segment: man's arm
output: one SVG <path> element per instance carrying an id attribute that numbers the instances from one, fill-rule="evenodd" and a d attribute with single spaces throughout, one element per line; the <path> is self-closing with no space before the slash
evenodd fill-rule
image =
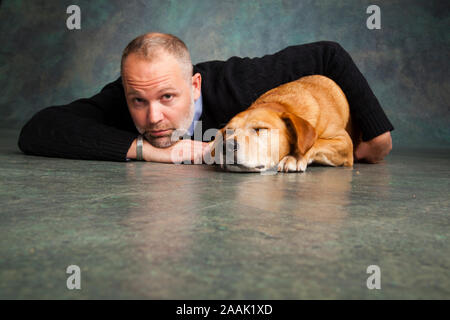
<path id="1" fill-rule="evenodd" d="M 167 148 L 157 148 L 153 146 L 147 141 L 144 138 L 143 143 L 143 158 L 145 161 L 169 163 L 180 163 L 188 160 L 192 163 L 199 164 L 203 163 L 203 156 L 208 150 L 209 143 L 187 139 L 178 141 L 177 143 Z M 136 159 L 136 153 L 137 138 L 132 143 L 128 151 L 127 156 L 128 159 Z"/>
<path id="2" fill-rule="evenodd" d="M 124 161 L 128 159 L 136 159 L 136 140 L 138 133 L 133 123 L 127 107 L 120 78 L 104 87 L 101 92 L 89 99 L 81 99 L 64 106 L 57 106 L 45 108 L 33 116 L 23 128 L 20 134 L 18 143 L 19 147 L 24 153 L 33 155 L 77 159 Z M 164 162 L 168 163 L 189 160 L 198 162 L 201 158 L 206 144 L 199 141 L 187 140 L 180 141 L 170 148 L 158 148 L 154 147 L 144 139 L 144 161 Z"/>
<path id="3" fill-rule="evenodd" d="M 390 132 L 394 129 L 366 80 L 355 64 L 350 56 L 339 44 L 333 42 L 329 45 L 336 47 L 334 55 L 326 71 L 326 75 L 335 81 L 341 88 L 346 95 L 349 102 L 351 114 L 355 124 L 358 125 L 362 133 L 362 141 L 357 147 L 355 151 L 355 156 L 358 161 L 364 161 L 370 163 L 376 163 L 382 160 L 392 149 L 392 141 Z"/>
<path id="4" fill-rule="evenodd" d="M 321 41 L 302 45 L 291 46 L 274 54 L 258 58 L 231 58 L 225 62 L 218 76 L 210 81 L 206 80 L 207 85 L 209 81 L 215 85 L 215 92 L 224 92 L 225 94 L 214 101 L 208 101 L 212 98 L 204 98 L 209 104 L 220 106 L 219 110 L 225 110 L 231 106 L 234 113 L 242 112 L 242 106 L 248 106 L 263 93 L 284 83 L 292 81 L 304 76 L 318 74 L 326 76 L 334 80 L 341 88 L 345 94 L 350 106 L 351 115 L 354 123 L 360 127 L 363 141 L 355 155 L 370 162 L 387 154 L 390 150 L 389 144 L 385 140 L 390 131 L 394 129 L 368 84 L 348 53 L 337 42 Z M 221 105 L 222 101 L 226 101 L 228 105 Z"/>
<path id="5" fill-rule="evenodd" d="M 34 115 L 22 129 L 19 137 L 18 146 L 24 153 L 34 155 L 78 159 L 108 160 L 115 161 L 125 161 L 127 153 L 133 141 L 138 135 L 127 109 L 120 78 L 114 82 L 107 85 L 101 92 L 89 99 L 81 99 L 64 106 L 57 106 L 45 108 Z"/>

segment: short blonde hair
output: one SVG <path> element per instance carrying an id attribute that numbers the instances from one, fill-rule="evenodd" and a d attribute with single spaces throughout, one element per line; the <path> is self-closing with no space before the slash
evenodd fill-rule
<path id="1" fill-rule="evenodd" d="M 155 32 L 151 32 L 139 36 L 131 41 L 126 47 L 123 52 L 121 60 L 121 73 L 123 76 L 123 70 L 124 62 L 128 55 L 133 53 L 141 56 L 150 61 L 159 55 L 162 49 L 163 50 L 172 55 L 178 60 L 183 71 L 186 77 L 190 80 L 193 74 L 193 68 L 190 55 L 187 47 L 184 42 L 174 35 Z"/>

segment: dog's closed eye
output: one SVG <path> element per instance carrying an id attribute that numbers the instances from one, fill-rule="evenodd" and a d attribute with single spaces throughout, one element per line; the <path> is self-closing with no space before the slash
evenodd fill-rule
<path id="1" fill-rule="evenodd" d="M 269 128 L 259 127 L 261 128 L 253 128 L 253 129 L 256 133 L 257 134 L 259 135 L 260 131 L 269 130 Z"/>

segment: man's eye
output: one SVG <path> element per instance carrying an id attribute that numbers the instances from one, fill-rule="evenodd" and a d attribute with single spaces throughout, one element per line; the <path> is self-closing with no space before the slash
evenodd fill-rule
<path id="1" fill-rule="evenodd" d="M 162 99 L 165 100 L 170 100 L 174 97 L 173 96 L 172 94 L 166 94 L 162 96 Z"/>
<path id="2" fill-rule="evenodd" d="M 134 98 L 133 101 L 138 104 L 140 104 L 144 102 L 144 100 L 140 98 Z"/>

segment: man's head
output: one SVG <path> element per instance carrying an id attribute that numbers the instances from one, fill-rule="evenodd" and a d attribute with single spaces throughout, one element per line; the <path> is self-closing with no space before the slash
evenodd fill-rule
<path id="1" fill-rule="evenodd" d="M 154 146 L 163 148 L 172 145 L 171 136 L 174 130 L 189 130 L 194 114 L 194 101 L 200 97 L 201 89 L 201 77 L 199 73 L 192 75 L 193 69 L 188 49 L 182 41 L 173 35 L 158 33 L 148 33 L 138 37 L 129 43 L 123 52 L 121 64 L 121 75 L 129 111 L 137 129 Z"/>

